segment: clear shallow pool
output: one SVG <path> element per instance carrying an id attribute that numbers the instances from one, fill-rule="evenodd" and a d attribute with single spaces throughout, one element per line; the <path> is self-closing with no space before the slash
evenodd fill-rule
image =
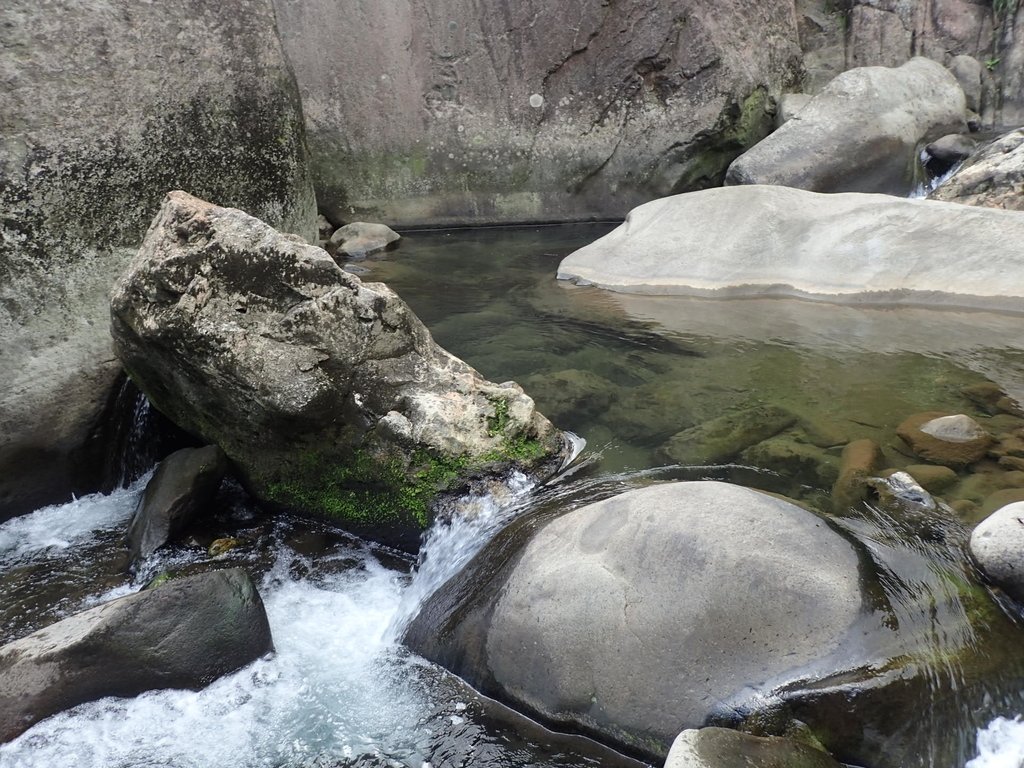
<path id="1" fill-rule="evenodd" d="M 1024 318 L 1001 315 L 839 307 L 781 300 L 714 301 L 616 295 L 553 280 L 559 258 L 610 228 L 592 225 L 406 234 L 399 250 L 353 265 L 367 279 L 385 280 L 405 298 L 443 345 L 495 380 L 519 380 L 553 422 L 585 437 L 590 445 L 577 470 L 538 498 L 527 491 L 468 530 L 436 530 L 416 576 L 402 557 L 321 526 L 284 518 L 272 521 L 228 493 L 220 515 L 130 579 L 120 538 L 141 486 L 44 510 L 0 526 L 0 632 L 6 641 L 96 602 L 138 589 L 150 574 L 207 567 L 206 546 L 212 538 L 232 534 L 245 544 L 214 565 L 243 565 L 256 575 L 268 609 L 278 652 L 200 692 L 154 692 L 130 701 L 104 700 L 49 719 L 0 751 L 1 766 L 316 766 L 617 766 L 631 763 L 583 741 L 559 738 L 477 697 L 444 673 L 404 652 L 395 642 L 401 622 L 509 516 L 538 503 L 578 503 L 656 480 L 715 477 L 787 494 L 832 513 L 828 490 L 842 444 L 866 436 L 880 442 L 892 468 L 914 463 L 893 433 L 904 417 L 925 410 L 967 411 L 994 429 L 1018 428 L 1013 416 L 988 414 L 961 393 L 964 387 L 992 381 L 1019 399 L 1024 388 Z M 922 747 L 907 765 L 958 768 L 982 751 L 972 768 L 990 768 L 1024 741 L 1011 719 L 1022 710 L 1024 635 L 979 585 L 962 551 L 969 520 L 955 516 L 897 519 L 878 509 L 837 516 L 837 522 L 864 544 L 883 582 L 893 619 L 914 632 L 921 651 L 935 651 L 930 696 L 910 702 L 900 727 Z M 795 417 L 769 444 L 712 465 L 676 466 L 663 454 L 670 437 L 726 414 L 744 414 L 768 405 L 784 409 Z M 978 501 L 1011 474 L 993 465 L 982 482 L 965 474 L 947 494 Z M 985 619 L 968 626 L 963 618 L 980 607 Z"/>

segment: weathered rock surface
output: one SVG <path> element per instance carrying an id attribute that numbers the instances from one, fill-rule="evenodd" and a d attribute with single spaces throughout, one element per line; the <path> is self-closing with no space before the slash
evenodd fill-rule
<path id="1" fill-rule="evenodd" d="M 917 57 L 897 68 L 875 67 L 858 68 L 839 75 L 799 111 L 799 118 L 785 122 L 780 128 L 731 163 L 726 178 L 726 184 L 772 184 L 821 192 L 876 192 L 904 194 L 911 189 L 916 151 L 919 142 L 966 129 L 964 93 L 954 77 L 940 63 Z"/>
<path id="2" fill-rule="evenodd" d="M 646 0 L 619 5 L 587 0 L 570 5 L 530 0 L 509 5 L 413 0 L 369 8 L 350 1 L 275 1 L 282 39 L 299 81 L 316 170 L 318 202 L 332 220 L 383 220 L 393 225 L 528 221 L 621 216 L 631 207 L 654 196 L 717 183 L 731 159 L 767 133 L 771 126 L 772 101 L 799 78 L 798 36 L 792 2 L 771 0 L 755 5 L 737 0 L 683 0 L 669 4 Z"/>
<path id="3" fill-rule="evenodd" d="M 249 577 L 241 570 L 229 569 L 166 582 L 159 587 L 121 598 L 72 616 L 0 648 L 0 742 L 9 741 L 41 719 L 76 705 L 108 696 L 133 696 L 148 690 L 167 688 L 202 688 L 218 678 L 245 665 L 274 648 L 263 604 Z"/>
<path id="4" fill-rule="evenodd" d="M 926 145 L 925 150 L 929 157 L 928 166 L 937 163 L 940 168 L 947 169 L 969 157 L 976 148 L 976 142 L 967 135 L 959 134 L 948 134 Z"/>
<path id="5" fill-rule="evenodd" d="M 376 223 L 358 222 L 353 222 L 337 229 L 331 236 L 329 242 L 329 249 L 354 258 L 361 258 L 384 250 L 393 243 L 400 239 L 400 235 L 385 225 Z"/>
<path id="6" fill-rule="evenodd" d="M 227 460 L 222 450 L 215 445 L 197 449 L 187 448 L 174 452 L 162 461 L 150 481 L 129 525 L 128 539 L 131 558 L 134 563 L 148 557 L 185 528 L 194 517 L 210 504 L 227 470 Z"/>
<path id="7" fill-rule="evenodd" d="M 897 434 L 917 455 L 933 463 L 954 467 L 966 466 L 982 459 L 994 441 L 993 437 L 972 418 L 963 414 L 950 415 L 937 412 L 927 412 L 909 417 L 897 427 Z"/>
<path id="8" fill-rule="evenodd" d="M 844 447 L 840 460 L 839 475 L 832 490 L 834 510 L 839 514 L 844 514 L 864 499 L 867 493 L 866 481 L 881 467 L 883 456 L 881 449 L 872 439 L 859 439 L 851 442 Z"/>
<path id="9" fill-rule="evenodd" d="M 89 466 L 95 453 L 80 450 L 104 407 L 118 367 L 110 346 L 108 319 L 109 287 L 127 264 L 144 233 L 166 190 L 182 185 L 226 204 L 243 206 L 285 229 L 313 234 L 315 213 L 298 92 L 274 28 L 274 13 L 270 0 L 216 3 L 175 0 L 142 6 L 127 0 L 58 0 L 49 4 L 11 0 L 0 6 L 0 273 L 0 519 L 95 488 L 96 474 Z"/>
<path id="10" fill-rule="evenodd" d="M 1024 216 L 1016 212 L 857 193 L 825 195 L 782 187 L 754 185 L 706 190 L 653 201 L 631 211 L 624 223 L 604 237 L 564 258 L 558 269 L 558 276 L 622 292 L 724 296 L 781 294 L 844 302 L 876 302 L 1018 309 L 1024 293 Z"/>
<path id="11" fill-rule="evenodd" d="M 534 712 L 548 722 L 569 724 L 651 756 L 664 756 L 680 727 L 700 727 L 714 712 L 741 704 L 835 653 L 862 612 L 857 557 L 852 546 L 816 516 L 788 502 L 744 488 L 715 482 L 672 483 L 632 491 L 561 516 L 545 524 L 517 552 L 506 539 L 428 602 L 407 633 L 410 647 L 452 670 L 483 691 Z"/>
<path id="12" fill-rule="evenodd" d="M 341 269 L 323 249 L 294 242 L 242 211 L 217 207 L 179 191 L 168 195 L 140 251 L 114 290 L 111 306 L 114 343 L 125 368 L 155 406 L 188 431 L 220 446 L 234 463 L 248 489 L 266 503 L 334 519 L 353 530 L 414 548 L 440 493 L 465 487 L 473 478 L 491 478 L 515 467 L 542 474 L 557 467 L 567 449 L 566 442 L 516 383 L 494 384 L 436 345 L 425 327 L 398 296 L 381 283 L 365 283 Z"/>
<path id="13" fill-rule="evenodd" d="M 930 194 L 930 199 L 1011 210 L 1024 211 L 1024 127 L 1003 135 L 973 155 L 953 175 Z"/>
<path id="14" fill-rule="evenodd" d="M 685 730 L 674 741 L 663 768 L 840 768 L 840 764 L 822 751 L 791 739 L 779 737 L 759 737 L 723 728 L 711 727 Z"/>
<path id="15" fill-rule="evenodd" d="M 1024 500 L 1006 505 L 995 511 L 975 528 L 970 539 L 970 553 L 985 575 L 1015 599 L 1024 602 Z"/>

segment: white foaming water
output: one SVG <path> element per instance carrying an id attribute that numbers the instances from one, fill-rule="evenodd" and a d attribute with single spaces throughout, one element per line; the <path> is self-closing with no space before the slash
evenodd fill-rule
<path id="1" fill-rule="evenodd" d="M 92 494 L 62 505 L 44 507 L 33 513 L 0 523 L 0 568 L 26 561 L 43 554 L 52 555 L 55 550 L 66 550 L 93 537 L 95 533 L 121 525 L 126 525 L 134 511 L 140 496 L 151 473 L 147 473 L 128 488 L 115 490 L 110 495 Z"/>
<path id="2" fill-rule="evenodd" d="M 428 691 L 415 682 L 419 660 L 403 652 L 396 643 L 400 632 L 420 603 L 464 565 L 502 524 L 518 511 L 532 484 L 519 475 L 501 501 L 480 497 L 463 500 L 476 514 L 433 528 L 422 550 L 422 564 L 410 583 L 404 575 L 383 566 L 365 550 L 344 551 L 339 559 L 360 561 L 361 566 L 326 575 L 311 562 L 282 546 L 275 564 L 260 586 L 275 642 L 276 652 L 200 691 L 153 691 L 132 699 L 103 699 L 48 718 L 0 749 L 2 768 L 49 768 L 71 764 L 83 768 L 301 768 L 367 753 L 382 753 L 416 767 L 434 706 Z M 18 520 L 15 527 L 0 529 L 6 549 L 24 554 L 86 542 L 91 535 L 123 529 L 138 497 L 138 490 L 80 500 L 59 508 L 48 508 Z M 110 597 L 135 588 L 127 584 L 101 596 Z M 294 567 L 313 576 L 300 580 L 291 575 Z M 63 519 L 74 511 L 75 525 Z"/>
<path id="3" fill-rule="evenodd" d="M 522 505 L 536 483 L 517 471 L 507 482 L 507 492 L 499 497 L 492 495 L 467 497 L 459 502 L 460 513 L 449 522 L 435 525 L 421 549 L 417 569 L 390 624 L 387 634 L 390 640 L 397 643 L 406 627 L 424 601 L 450 578 L 461 570 L 495 533 L 522 510 Z"/>
<path id="4" fill-rule="evenodd" d="M 1011 719 L 1001 717 L 994 720 L 984 729 L 978 732 L 978 756 L 967 763 L 965 768 L 1021 768 L 1024 764 L 1024 724 L 1019 717 Z"/>

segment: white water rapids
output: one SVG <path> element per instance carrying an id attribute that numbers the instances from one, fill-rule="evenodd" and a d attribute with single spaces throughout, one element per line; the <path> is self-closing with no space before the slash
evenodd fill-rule
<path id="1" fill-rule="evenodd" d="M 17 768 L 68 766 L 104 768 L 210 768 L 254 768 L 258 766 L 319 766 L 368 753 L 400 757 L 402 765 L 423 765 L 415 750 L 429 734 L 429 716 L 437 705 L 414 679 L 424 662 L 404 652 L 396 643 L 403 625 L 423 599 L 461 568 L 511 514 L 530 488 L 524 477 L 518 479 L 502 503 L 475 498 L 473 519 L 454 525 L 438 525 L 430 534 L 422 554 L 423 566 L 412 578 L 382 565 L 369 549 L 355 548 L 331 556 L 359 563 L 336 572 L 302 561 L 302 556 L 282 546 L 260 586 L 272 629 L 276 652 L 198 692 L 176 690 L 151 692 L 132 699 L 104 699 L 52 717 L 0 748 L 0 767 Z M 86 497 L 62 506 L 50 507 L 0 525 L 0 570 L 69 553 L 94 537 L 124 529 L 145 483 L 137 483 L 130 489 Z M 314 577 L 294 577 L 297 564 Z M 118 589 L 119 595 L 141 586 Z"/>

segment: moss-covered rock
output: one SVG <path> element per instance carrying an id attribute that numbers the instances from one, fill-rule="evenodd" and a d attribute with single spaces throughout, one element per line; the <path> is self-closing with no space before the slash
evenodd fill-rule
<path id="1" fill-rule="evenodd" d="M 518 469 L 541 476 L 559 467 L 568 444 L 517 384 L 487 382 L 472 368 L 437 346 L 426 328 L 397 295 L 381 283 L 365 283 L 340 268 L 323 249 L 298 243 L 241 211 L 217 207 L 180 192 L 170 193 L 135 260 L 116 288 L 111 304 L 115 347 L 127 371 L 160 410 L 185 429 L 223 447 L 250 491 L 267 505 L 331 519 L 353 531 L 413 549 L 440 500 Z"/>

